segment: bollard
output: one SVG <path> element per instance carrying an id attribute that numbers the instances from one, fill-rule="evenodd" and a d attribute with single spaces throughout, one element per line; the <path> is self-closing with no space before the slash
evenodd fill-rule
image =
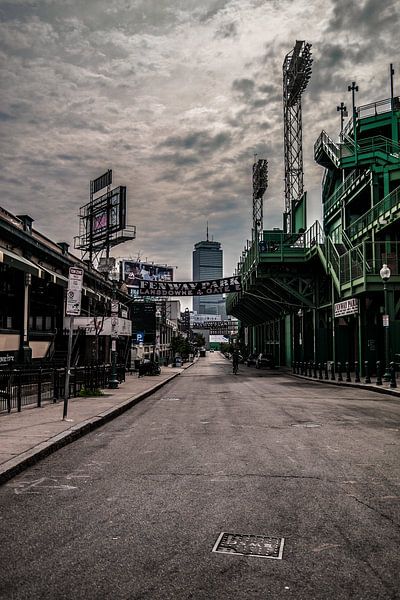
<path id="1" fill-rule="evenodd" d="M 376 385 L 382 385 L 382 381 L 381 366 L 381 361 L 377 361 L 376 364 Z"/>
<path id="2" fill-rule="evenodd" d="M 341 382 L 343 381 L 342 371 L 342 367 L 341 362 L 338 362 L 337 365 L 337 370 L 338 376 L 337 380 Z"/>
<path id="3" fill-rule="evenodd" d="M 54 368 L 53 377 L 53 403 L 56 403 L 59 397 L 59 377 L 58 370 Z"/>
<path id="4" fill-rule="evenodd" d="M 397 388 L 396 377 L 395 363 L 393 362 L 394 361 L 390 362 L 390 388 Z"/>
<path id="5" fill-rule="evenodd" d="M 347 360 L 345 364 L 346 370 L 346 382 L 351 382 L 350 365 L 348 361 Z"/>
<path id="6" fill-rule="evenodd" d="M 335 368 L 333 360 L 331 363 L 331 373 L 330 380 L 335 380 Z"/>
<path id="7" fill-rule="evenodd" d="M 20 369 L 16 372 L 18 373 L 17 380 L 17 411 L 21 413 L 22 405 L 22 374 Z"/>
<path id="8" fill-rule="evenodd" d="M 317 377 L 317 364 L 314 360 L 313 365 L 313 378 L 316 379 Z"/>
<path id="9" fill-rule="evenodd" d="M 327 380 L 329 379 L 328 366 L 327 362 L 325 362 L 324 365 L 324 379 Z"/>
<path id="10" fill-rule="evenodd" d="M 38 374 L 37 393 L 37 407 L 39 408 L 41 407 L 42 393 L 42 369 L 40 366 Z"/>
<path id="11" fill-rule="evenodd" d="M 360 376 L 359 369 L 359 365 L 358 361 L 355 361 L 355 383 L 360 383 Z"/>
<path id="12" fill-rule="evenodd" d="M 312 363 L 310 360 L 308 363 L 308 376 L 311 377 L 312 377 Z"/>
<path id="13" fill-rule="evenodd" d="M 319 376 L 319 380 L 322 380 L 323 379 L 322 370 L 322 363 L 320 363 L 322 362 L 318 363 Z"/>
<path id="14" fill-rule="evenodd" d="M 370 375 L 369 374 L 369 368 L 368 361 L 365 361 L 364 365 L 365 367 L 365 384 L 367 384 L 371 383 Z"/>

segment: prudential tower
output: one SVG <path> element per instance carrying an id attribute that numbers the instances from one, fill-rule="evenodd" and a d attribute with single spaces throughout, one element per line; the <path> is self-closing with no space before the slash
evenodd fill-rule
<path id="1" fill-rule="evenodd" d="M 220 242 L 210 241 L 208 234 L 208 225 L 207 227 L 207 237 L 206 241 L 200 241 L 194 245 L 193 256 L 193 281 L 197 281 L 213 279 L 219 279 L 223 277 L 223 253 Z M 193 296 L 193 309 L 197 314 L 226 316 L 225 300 L 222 295 L 212 295 L 208 296 Z"/>

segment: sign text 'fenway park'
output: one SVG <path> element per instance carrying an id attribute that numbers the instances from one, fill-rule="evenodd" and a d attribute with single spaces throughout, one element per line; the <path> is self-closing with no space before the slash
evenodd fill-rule
<path id="1" fill-rule="evenodd" d="M 197 296 L 219 294 L 241 291 L 241 276 L 204 281 L 190 282 L 170 282 L 162 281 L 140 280 L 140 295 L 151 296 Z"/>

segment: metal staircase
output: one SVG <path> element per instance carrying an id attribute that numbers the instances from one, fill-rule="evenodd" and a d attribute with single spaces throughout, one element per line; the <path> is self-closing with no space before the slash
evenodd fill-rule
<path id="1" fill-rule="evenodd" d="M 326 168 L 333 166 L 338 169 L 340 168 L 340 149 L 338 145 L 333 141 L 325 131 L 322 131 L 320 135 L 315 143 L 314 148 L 314 158 L 317 163 Z"/>
<path id="2" fill-rule="evenodd" d="M 368 211 L 354 222 L 346 229 L 346 233 L 349 239 L 353 242 L 365 236 L 370 230 L 374 229 L 378 231 L 389 225 L 391 222 L 400 217 L 400 186 L 399 186 L 380 201 Z"/>
<path id="3" fill-rule="evenodd" d="M 370 169 L 360 172 L 357 170 L 352 171 L 345 180 L 331 195 L 324 203 L 323 208 L 325 219 L 336 212 L 340 206 L 340 202 L 345 201 L 349 198 L 350 195 L 357 191 L 358 193 L 371 182 L 371 178 L 372 174 Z"/>

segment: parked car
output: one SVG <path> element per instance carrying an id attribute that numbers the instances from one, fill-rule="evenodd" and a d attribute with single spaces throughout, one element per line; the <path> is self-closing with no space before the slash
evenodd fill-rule
<path id="1" fill-rule="evenodd" d="M 255 365 L 257 369 L 264 368 L 274 368 L 274 362 L 272 354 L 268 353 L 260 353 L 257 358 L 256 360 L 256 364 Z"/>
<path id="2" fill-rule="evenodd" d="M 248 367 L 251 366 L 255 366 L 256 364 L 257 355 L 253 354 L 250 354 L 247 358 L 245 362 Z"/>

